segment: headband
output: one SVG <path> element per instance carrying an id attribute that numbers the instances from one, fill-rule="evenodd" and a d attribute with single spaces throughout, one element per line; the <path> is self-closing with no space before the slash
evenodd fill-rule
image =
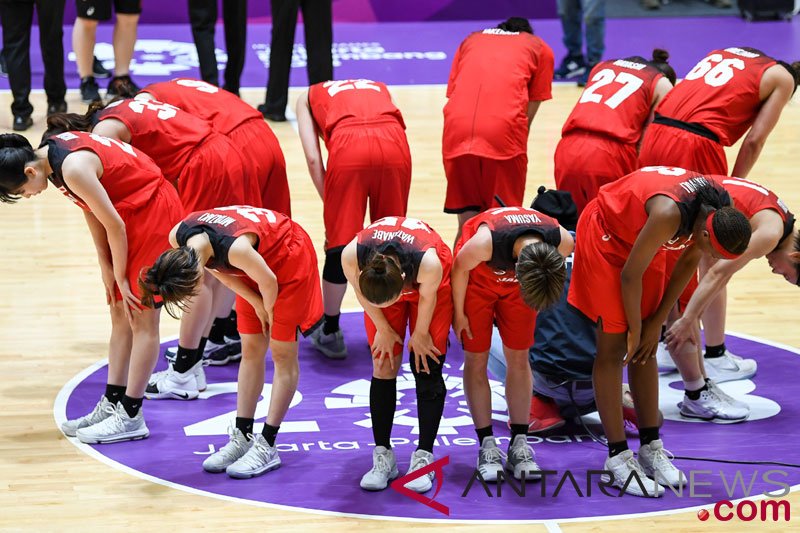
<path id="1" fill-rule="evenodd" d="M 711 246 L 723 259 L 736 259 L 741 254 L 735 254 L 728 251 L 720 244 L 713 228 L 713 221 L 716 211 L 714 211 L 706 218 L 706 229 L 709 235 Z"/>

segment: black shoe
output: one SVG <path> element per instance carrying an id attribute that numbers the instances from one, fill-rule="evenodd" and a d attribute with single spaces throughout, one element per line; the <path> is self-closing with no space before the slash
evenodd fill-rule
<path id="1" fill-rule="evenodd" d="M 286 122 L 287 119 L 284 113 L 280 112 L 268 112 L 266 104 L 260 104 L 257 108 L 260 113 L 268 120 L 275 122 Z"/>
<path id="2" fill-rule="evenodd" d="M 128 74 L 123 76 L 114 76 L 109 83 L 107 93 L 107 97 L 112 97 L 119 96 L 127 98 L 132 98 L 141 90 L 132 80 Z"/>
<path id="3" fill-rule="evenodd" d="M 13 121 L 13 131 L 24 131 L 28 129 L 32 126 L 33 122 L 31 116 L 15 115 Z"/>
<path id="4" fill-rule="evenodd" d="M 0 50 L 0 76 L 4 77 L 8 77 L 8 72 L 7 63 L 4 55 L 2 50 Z"/>
<path id="5" fill-rule="evenodd" d="M 67 105 L 65 101 L 60 101 L 62 102 L 48 104 L 47 116 L 57 113 L 65 113 L 67 110 Z"/>
<path id="6" fill-rule="evenodd" d="M 99 87 L 94 77 L 88 76 L 89 77 L 82 78 L 80 86 L 81 98 L 83 103 L 89 104 L 96 101 L 100 101 Z"/>
<path id="7" fill-rule="evenodd" d="M 228 343 L 214 350 L 203 355 L 203 358 L 206 363 L 211 366 L 222 366 L 232 362 L 240 361 L 241 357 L 241 342 L 235 342 L 231 343 Z"/>
<path id="8" fill-rule="evenodd" d="M 111 77 L 111 71 L 105 68 L 100 60 L 95 56 L 93 58 L 93 66 L 92 68 L 93 72 L 93 76 L 98 79 L 106 79 Z"/>

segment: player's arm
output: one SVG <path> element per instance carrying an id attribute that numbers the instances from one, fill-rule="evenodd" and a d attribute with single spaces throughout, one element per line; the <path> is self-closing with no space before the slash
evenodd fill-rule
<path id="1" fill-rule="evenodd" d="M 537 113 L 541 103 L 541 101 L 532 101 L 528 103 L 526 113 L 528 126 L 530 131 L 531 124 Z"/>
<path id="2" fill-rule="evenodd" d="M 267 313 L 272 323 L 273 308 L 278 296 L 278 280 L 274 273 L 269 267 L 262 256 L 253 248 L 253 244 L 248 235 L 242 235 L 235 240 L 228 251 L 228 261 L 230 265 L 241 270 L 252 280 L 256 283 L 261 302 L 261 306 Z"/>
<path id="3" fill-rule="evenodd" d="M 298 126 L 298 130 L 301 142 L 306 159 L 308 169 L 313 183 L 321 199 L 323 196 L 325 171 L 319 139 L 318 128 L 311 112 L 309 100 L 309 91 L 305 91 L 299 98 L 296 107 L 296 113 Z"/>
<path id="4" fill-rule="evenodd" d="M 466 331 L 467 336 L 471 338 L 472 336 L 464 309 L 470 271 L 477 267 L 481 263 L 491 260 L 493 247 L 492 246 L 491 233 L 488 227 L 481 225 L 473 236 L 464 245 L 459 251 L 455 259 L 451 275 L 451 282 L 454 307 L 454 328 L 457 338 L 462 341 L 462 331 Z"/>
<path id="5" fill-rule="evenodd" d="M 374 324 L 378 331 L 393 331 L 380 308 L 373 305 L 365 298 L 361 292 L 358 281 L 359 274 L 357 258 L 357 241 L 355 238 L 343 249 L 341 258 L 342 262 L 342 267 L 346 278 L 353 288 L 356 295 L 357 299 Z"/>
<path id="6" fill-rule="evenodd" d="M 92 129 L 92 133 L 113 139 L 119 140 L 127 143 L 131 143 L 131 133 L 127 126 L 121 121 L 115 118 L 107 118 L 97 123 Z"/>
<path id="7" fill-rule="evenodd" d="M 567 257 L 573 253 L 575 243 L 571 233 L 563 227 L 560 227 L 560 235 L 561 241 L 558 247 L 558 251 L 563 257 Z"/>
<path id="8" fill-rule="evenodd" d="M 640 150 L 642 141 L 646 130 L 654 119 L 656 106 L 662 101 L 666 95 L 673 87 L 670 81 L 665 76 L 661 76 L 656 83 L 653 93 L 651 104 L 650 111 L 646 120 L 642 127 L 642 132 L 637 143 L 637 152 Z"/>
<path id="9" fill-rule="evenodd" d="M 780 65 L 775 65 L 766 71 L 762 79 L 762 91 L 766 90 L 768 94 L 764 100 L 762 95 L 763 103 L 751 128 L 742 143 L 731 175 L 743 178 L 747 177 L 758 158 L 767 138 L 777 123 L 783 109 L 792 97 L 795 86 L 792 76 Z"/>
<path id="10" fill-rule="evenodd" d="M 427 360 L 428 356 L 439 364 L 438 356 L 442 355 L 440 350 L 436 347 L 430 333 L 430 327 L 437 302 L 437 293 L 443 277 L 443 268 L 435 249 L 429 249 L 423 257 L 417 277 L 419 297 L 419 302 L 417 314 L 417 320 L 409 342 L 409 350 L 415 353 L 417 369 L 425 372 L 430 373 Z M 447 318 L 452 321 L 452 316 Z"/>
<path id="11" fill-rule="evenodd" d="M 681 216 L 677 204 L 669 198 L 661 195 L 657 195 L 647 201 L 646 207 L 648 214 L 648 219 L 636 240 L 621 272 L 621 289 L 624 309 L 629 330 L 628 335 L 628 349 L 625 362 L 630 362 L 643 340 L 641 307 L 643 288 L 643 276 L 656 254 L 664 243 L 669 241 L 676 233 L 680 224 Z M 659 339 L 656 335 L 655 344 Z"/>

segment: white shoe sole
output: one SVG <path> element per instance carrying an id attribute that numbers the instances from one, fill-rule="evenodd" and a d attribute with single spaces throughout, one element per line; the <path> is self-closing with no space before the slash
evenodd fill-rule
<path id="1" fill-rule="evenodd" d="M 311 343 L 314 348 L 330 359 L 337 360 L 345 359 L 347 356 L 347 350 L 340 352 L 336 352 L 328 349 L 316 343 L 312 339 Z"/>
<path id="2" fill-rule="evenodd" d="M 749 414 L 743 418 L 735 419 L 725 419 L 714 416 L 708 417 L 692 414 L 685 413 L 682 411 L 680 411 L 680 415 L 685 418 L 704 421 L 719 424 L 733 424 L 740 423 L 745 421 L 749 418 Z"/>
<path id="3" fill-rule="evenodd" d="M 498 469 L 490 471 L 485 474 L 479 471 L 484 481 L 488 483 L 496 483 L 499 472 L 504 470 L 502 467 Z"/>
<path id="4" fill-rule="evenodd" d="M 110 436 L 97 438 L 93 437 L 85 437 L 77 434 L 78 439 L 83 443 L 88 444 L 108 444 L 127 441 L 140 440 L 145 439 L 149 437 L 149 430 L 146 428 L 132 432 L 128 432 Z"/>
<path id="5" fill-rule="evenodd" d="M 152 400 L 172 399 L 185 401 L 197 399 L 200 391 L 189 391 L 185 390 L 183 391 L 168 391 L 156 393 L 145 393 L 145 398 Z"/>
<path id="6" fill-rule="evenodd" d="M 525 479 L 526 482 L 537 482 L 541 481 L 541 471 L 534 471 L 532 472 L 526 472 Z M 519 481 L 522 481 L 522 471 L 520 471 L 518 475 L 516 470 L 510 465 L 506 462 L 505 470 L 513 475 L 514 478 Z"/>
<path id="7" fill-rule="evenodd" d="M 421 494 L 425 493 L 431 490 L 433 485 L 433 482 L 429 480 L 426 484 L 418 487 L 413 485 L 415 480 L 405 485 L 406 488 L 415 492 Z"/>
<path id="8" fill-rule="evenodd" d="M 395 466 L 395 469 L 391 472 L 386 484 L 382 487 L 378 486 L 365 486 L 362 481 L 359 486 L 364 490 L 375 492 L 384 490 L 388 487 L 391 482 L 399 477 L 399 472 Z"/>
<path id="9" fill-rule="evenodd" d="M 623 493 L 633 496 L 648 498 L 659 498 L 665 493 L 664 489 L 660 485 L 656 485 L 655 494 L 653 495 L 635 492 L 631 492 L 631 488 L 640 488 L 638 483 L 633 479 L 628 485 L 628 489 Z M 611 477 L 606 474 L 602 474 L 600 479 L 603 484 L 611 483 Z M 621 491 L 622 487 L 616 484 L 612 484 L 613 487 Z M 650 479 L 646 477 L 645 479 Z"/>
<path id="10" fill-rule="evenodd" d="M 281 466 L 281 461 L 279 457 L 277 459 L 269 463 L 260 469 L 254 471 L 246 472 L 228 472 L 226 468 L 227 475 L 234 479 L 248 479 L 262 475 L 267 473 L 273 470 L 275 470 Z"/>

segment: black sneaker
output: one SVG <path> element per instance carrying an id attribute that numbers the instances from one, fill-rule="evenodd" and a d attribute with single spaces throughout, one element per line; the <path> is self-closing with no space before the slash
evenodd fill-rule
<path id="1" fill-rule="evenodd" d="M 111 77 L 111 71 L 105 68 L 100 60 L 95 56 L 93 58 L 93 66 L 92 68 L 93 72 L 93 76 L 98 79 L 106 79 Z"/>
<path id="2" fill-rule="evenodd" d="M 4 54 L 3 55 L 3 50 L 0 50 L 0 76 L 4 77 L 8 77 L 8 72 L 7 63 Z"/>
<path id="3" fill-rule="evenodd" d="M 15 115 L 13 121 L 13 131 L 24 131 L 30 128 L 33 123 L 32 119 L 30 115 L 25 116 L 21 115 Z"/>
<path id="4" fill-rule="evenodd" d="M 261 104 L 256 108 L 266 119 L 275 122 L 286 122 L 287 119 L 284 113 L 274 112 L 268 112 L 266 104 Z"/>
<path id="5" fill-rule="evenodd" d="M 563 80 L 573 78 L 581 75 L 587 72 L 587 66 L 583 56 L 566 56 L 562 61 L 558 69 L 555 70 L 554 74 L 554 78 L 558 80 Z"/>
<path id="6" fill-rule="evenodd" d="M 67 105 L 65 101 L 63 101 L 56 103 L 48 103 L 47 116 L 52 115 L 56 113 L 63 113 L 67 112 Z"/>
<path id="7" fill-rule="evenodd" d="M 119 96 L 127 98 L 132 98 L 141 90 L 132 80 L 128 74 L 123 76 L 114 76 L 109 83 L 107 93 L 108 98 Z"/>
<path id="8" fill-rule="evenodd" d="M 214 350 L 204 354 L 204 361 L 211 366 L 222 366 L 241 359 L 241 342 L 234 342 L 232 343 L 228 343 Z"/>
<path id="9" fill-rule="evenodd" d="M 90 76 L 81 79 L 80 89 L 82 102 L 90 105 L 93 102 L 101 100 L 99 92 L 99 87 L 94 77 Z"/>

